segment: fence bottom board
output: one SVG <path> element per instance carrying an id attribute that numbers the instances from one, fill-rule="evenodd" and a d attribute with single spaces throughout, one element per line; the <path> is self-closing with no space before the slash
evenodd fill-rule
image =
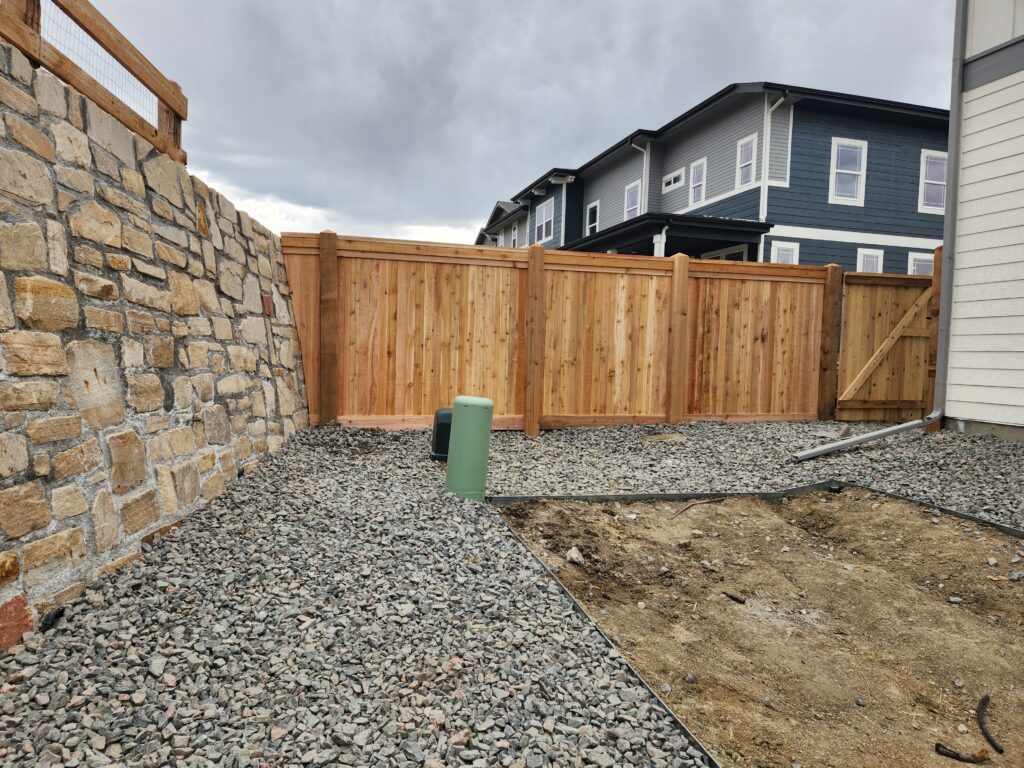
<path id="1" fill-rule="evenodd" d="M 688 414 L 683 416 L 683 422 L 712 421 L 718 421 L 728 423 L 759 422 L 788 421 L 818 421 L 818 416 L 816 412 L 809 412 L 805 413 L 739 413 L 717 414 Z"/>
<path id="2" fill-rule="evenodd" d="M 540 420 L 540 428 L 545 429 L 555 429 L 573 427 L 594 427 L 624 425 L 667 423 L 667 414 L 640 415 L 628 414 L 562 414 L 560 415 L 541 415 Z"/>
<path id="3" fill-rule="evenodd" d="M 428 429 L 433 426 L 433 414 L 427 415 L 396 415 L 338 416 L 335 423 L 356 428 L 395 430 L 409 430 Z M 521 430 L 523 426 L 523 415 L 500 415 L 493 418 L 493 426 L 494 430 Z"/>

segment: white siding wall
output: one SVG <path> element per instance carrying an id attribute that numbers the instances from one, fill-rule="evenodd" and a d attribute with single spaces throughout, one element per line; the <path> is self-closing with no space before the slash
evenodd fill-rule
<path id="1" fill-rule="evenodd" d="M 1019 72 L 964 93 L 961 162 L 947 407 L 949 417 L 1024 426 L 1024 72 Z"/>

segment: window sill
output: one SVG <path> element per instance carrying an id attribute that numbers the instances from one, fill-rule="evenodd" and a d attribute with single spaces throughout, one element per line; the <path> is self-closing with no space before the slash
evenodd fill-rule
<path id="1" fill-rule="evenodd" d="M 864 199 L 849 199 L 830 197 L 828 201 L 830 205 L 839 205 L 857 207 L 864 207 Z"/>

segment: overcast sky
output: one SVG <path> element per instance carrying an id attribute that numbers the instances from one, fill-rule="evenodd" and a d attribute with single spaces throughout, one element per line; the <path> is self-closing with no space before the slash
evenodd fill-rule
<path id="1" fill-rule="evenodd" d="M 948 107 L 954 0 L 523 0 L 499 2 L 488 0 L 174 0 L 94 0 L 97 6 L 169 77 L 179 82 L 190 102 L 183 138 L 191 169 L 275 231 L 333 229 L 340 233 L 470 242 L 498 199 L 506 199 L 552 166 L 576 166 L 637 128 L 656 128 L 731 82 L 765 80 Z"/>

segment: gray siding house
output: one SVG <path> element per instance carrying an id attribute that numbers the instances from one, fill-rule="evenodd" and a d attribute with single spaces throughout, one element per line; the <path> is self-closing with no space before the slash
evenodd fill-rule
<path id="1" fill-rule="evenodd" d="M 577 168 L 554 168 L 496 207 L 476 242 L 522 248 L 539 241 L 549 248 L 661 255 L 684 252 L 694 257 L 813 264 L 837 263 L 849 270 L 919 273 L 931 270 L 931 251 L 941 242 L 944 217 L 948 110 L 771 83 L 732 84 L 657 130 L 637 130 Z"/>

